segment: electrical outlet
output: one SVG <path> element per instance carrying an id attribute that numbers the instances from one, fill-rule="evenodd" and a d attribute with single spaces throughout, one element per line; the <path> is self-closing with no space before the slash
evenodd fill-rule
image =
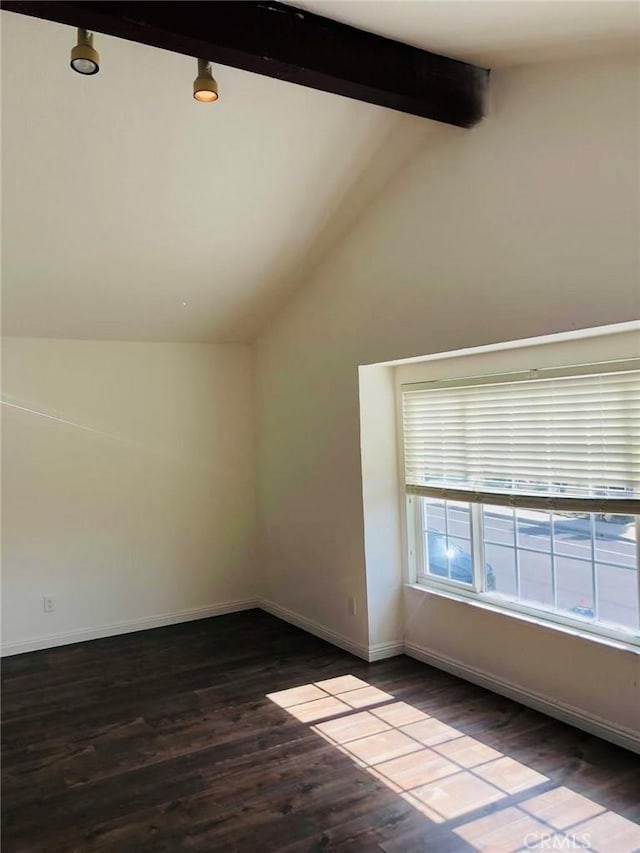
<path id="1" fill-rule="evenodd" d="M 357 611 L 356 604 L 356 599 L 353 597 L 349 597 L 348 600 L 348 609 L 349 613 L 351 616 L 355 616 Z"/>
<path id="2" fill-rule="evenodd" d="M 43 600 L 44 612 L 47 613 L 55 612 L 56 608 L 55 598 L 51 595 L 45 595 Z"/>

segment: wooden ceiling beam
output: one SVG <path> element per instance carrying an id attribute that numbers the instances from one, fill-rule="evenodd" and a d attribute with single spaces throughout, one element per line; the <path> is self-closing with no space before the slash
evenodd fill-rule
<path id="1" fill-rule="evenodd" d="M 3 9 L 136 42 L 283 80 L 461 127 L 471 127 L 482 119 L 489 74 L 487 70 L 398 42 L 277 2 L 220 1 L 216 2 L 146 2 L 94 2 L 63 0 L 24 2 L 17 0 L 1 0 Z"/>

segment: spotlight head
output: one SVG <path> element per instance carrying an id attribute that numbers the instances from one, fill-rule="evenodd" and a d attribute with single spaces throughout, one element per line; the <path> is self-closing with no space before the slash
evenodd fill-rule
<path id="1" fill-rule="evenodd" d="M 93 34 L 84 29 L 79 28 L 77 45 L 72 48 L 71 55 L 70 65 L 73 70 L 86 76 L 93 75 L 99 72 L 99 53 L 93 48 Z"/>
<path id="2" fill-rule="evenodd" d="M 206 60 L 198 59 L 198 75 L 193 84 L 193 96 L 198 102 L 211 103 L 218 100 L 218 86 L 217 82 L 212 75 L 210 63 Z"/>

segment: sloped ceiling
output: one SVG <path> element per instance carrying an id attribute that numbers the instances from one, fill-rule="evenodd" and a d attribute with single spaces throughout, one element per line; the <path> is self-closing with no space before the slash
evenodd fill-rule
<path id="1" fill-rule="evenodd" d="M 191 97 L 195 60 L 97 34 L 102 68 L 96 77 L 84 78 L 68 69 L 68 56 L 76 33 L 69 28 L 2 11 L 2 331 L 9 335 L 124 340 L 248 342 L 268 323 L 291 292 L 344 235 L 369 202 L 416 151 L 429 144 L 436 125 L 425 120 L 225 67 L 215 69 L 222 97 L 216 105 L 199 105 Z M 620 51 L 638 44 L 638 5 L 631 2 L 411 2 L 307 0 L 296 5 L 423 47 L 487 65 L 550 58 L 550 53 Z"/>
<path id="2" fill-rule="evenodd" d="M 3 11 L 2 16 L 2 272 L 3 332 L 8 335 L 95 339 L 248 342 L 272 314 L 308 264 L 317 261 L 386 178 L 425 137 L 431 123 L 385 109 L 225 67 L 214 68 L 222 96 L 216 105 L 197 104 L 190 95 L 197 64 L 189 58 L 98 35 L 95 43 L 101 54 L 101 73 L 88 79 L 69 70 L 68 61 L 76 30 Z"/>
<path id="3" fill-rule="evenodd" d="M 297 0 L 294 4 L 321 15 L 425 49 L 491 68 L 625 52 L 637 51 L 640 34 L 640 5 L 634 0 L 336 0 Z"/>

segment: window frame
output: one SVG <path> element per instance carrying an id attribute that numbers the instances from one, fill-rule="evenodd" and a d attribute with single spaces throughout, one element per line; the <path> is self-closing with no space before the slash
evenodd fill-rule
<path id="1" fill-rule="evenodd" d="M 521 616 L 547 627 L 568 630 L 589 638 L 619 642 L 632 649 L 640 648 L 640 628 L 619 629 L 578 617 L 574 618 L 556 609 L 532 606 L 484 588 L 485 543 L 483 533 L 483 510 L 489 504 L 469 502 L 472 569 L 473 582 L 469 584 L 449 578 L 437 577 L 420 572 L 419 565 L 425 565 L 425 540 L 422 513 L 423 497 L 407 491 L 404 478 L 404 453 L 402 405 L 402 389 L 407 386 L 456 384 L 472 376 L 489 382 L 493 376 L 512 372 L 496 368 L 471 374 L 468 370 L 449 376 L 430 376 L 411 381 L 396 381 L 396 415 L 398 427 L 397 436 L 402 530 L 404 539 L 403 560 L 406 583 L 422 590 L 477 604 L 507 616 Z M 634 513 L 636 532 L 636 587 L 640 607 L 640 515 Z M 576 361 L 561 361 L 549 366 L 560 375 L 571 375 L 576 366 Z M 592 362 L 594 366 L 607 362 L 636 361 L 624 357 L 604 358 Z M 510 506 L 508 494 L 503 501 L 497 501 L 492 505 Z M 556 572 L 555 562 L 552 557 L 552 576 L 555 587 Z M 590 362 L 582 360 L 579 365 L 582 370 Z M 522 372 L 529 369 L 524 366 L 517 369 Z M 461 501 L 457 495 L 449 499 Z M 554 595 L 554 607 L 558 603 Z"/>
<path id="2" fill-rule="evenodd" d="M 484 504 L 469 504 L 471 519 L 471 547 L 473 583 L 469 584 L 453 579 L 435 576 L 420 571 L 420 566 L 424 564 L 424 543 L 426 530 L 423 525 L 423 498 L 416 495 L 406 494 L 405 510 L 408 529 L 410 530 L 408 554 L 408 584 L 429 592 L 434 592 L 456 598 L 462 598 L 472 603 L 479 603 L 506 615 L 522 615 L 533 618 L 536 622 L 552 627 L 556 626 L 578 630 L 582 633 L 617 641 L 640 648 L 640 629 L 620 629 L 570 615 L 556 609 L 526 604 L 518 600 L 484 588 L 485 543 L 482 532 L 475 531 L 474 515 L 482 531 Z M 636 515 L 636 561 L 637 591 L 640 604 L 640 516 Z M 552 577 L 555 581 L 555 568 L 552 568 Z"/>

